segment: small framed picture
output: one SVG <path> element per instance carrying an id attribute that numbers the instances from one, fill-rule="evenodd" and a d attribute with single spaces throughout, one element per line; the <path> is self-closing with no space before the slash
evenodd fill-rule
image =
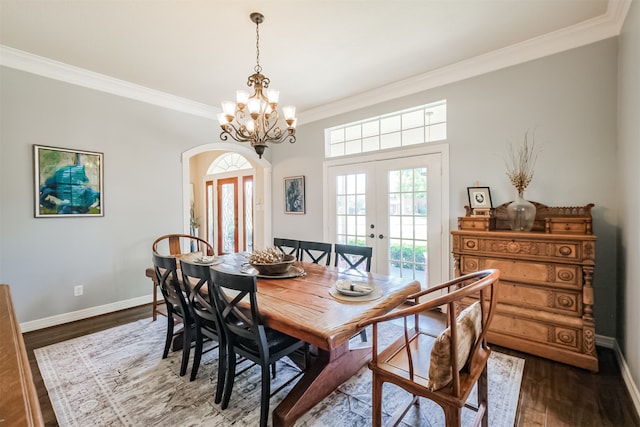
<path id="1" fill-rule="evenodd" d="M 34 175 L 35 217 L 44 218 L 104 216 L 104 204 L 103 153 L 71 149 L 34 145 Z"/>
<path id="2" fill-rule="evenodd" d="M 290 177 L 284 178 L 284 191 L 285 213 L 292 214 L 305 214 L 305 176 L 296 176 L 294 177 Z"/>
<path id="3" fill-rule="evenodd" d="M 470 209 L 492 209 L 492 204 L 490 192 L 490 187 L 467 187 L 468 193 L 469 203 Z"/>

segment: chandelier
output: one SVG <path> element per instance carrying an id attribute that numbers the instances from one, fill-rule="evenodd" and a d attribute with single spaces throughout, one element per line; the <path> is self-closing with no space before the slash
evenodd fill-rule
<path id="1" fill-rule="evenodd" d="M 282 109 L 287 128 L 283 130 L 278 123 L 280 118 L 277 108 L 279 94 L 277 90 L 269 89 L 270 79 L 261 74 L 259 43 L 259 24 L 264 21 L 264 16 L 259 13 L 251 13 L 250 18 L 256 25 L 256 65 L 254 69 L 255 73 L 248 77 L 247 86 L 253 87 L 254 93 L 250 97 L 248 92 L 244 90 L 237 90 L 236 95 L 236 102 L 228 101 L 222 101 L 222 112 L 217 115 L 222 131 L 219 137 L 226 142 L 229 136 L 234 140 L 240 142 L 250 142 L 260 159 L 269 143 L 281 143 L 287 140 L 291 143 L 296 142 L 295 131 L 296 122 L 295 113 L 295 107 L 289 106 Z"/>

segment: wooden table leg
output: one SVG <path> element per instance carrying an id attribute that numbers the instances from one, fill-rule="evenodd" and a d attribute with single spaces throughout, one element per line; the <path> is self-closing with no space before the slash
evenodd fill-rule
<path id="1" fill-rule="evenodd" d="M 358 372 L 371 359 L 371 347 L 364 347 L 349 349 L 349 342 L 330 352 L 318 348 L 318 356 L 291 391 L 273 412 L 273 423 L 274 427 L 287 426 L 293 426 L 296 420 L 336 389 L 341 384 Z"/>

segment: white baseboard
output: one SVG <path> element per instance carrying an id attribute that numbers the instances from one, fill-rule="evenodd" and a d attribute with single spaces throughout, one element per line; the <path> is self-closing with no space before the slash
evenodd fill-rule
<path id="1" fill-rule="evenodd" d="M 611 349 L 614 349 L 616 345 L 616 341 L 615 338 L 596 334 L 595 339 L 596 337 L 596 345 L 599 346 Z"/>
<path id="2" fill-rule="evenodd" d="M 26 322 L 20 324 L 21 332 L 23 333 L 54 326 L 95 316 L 113 312 L 141 305 L 151 303 L 152 301 L 152 294 L 147 295 L 126 300 L 85 309 L 44 318 Z"/>
<path id="3" fill-rule="evenodd" d="M 637 413 L 640 417 L 640 393 L 636 384 L 635 383 L 625 359 L 615 338 L 600 335 L 596 335 L 596 345 L 603 347 L 608 348 L 613 350 L 620 367 L 620 371 Z"/>
<path id="4" fill-rule="evenodd" d="M 640 417 L 640 393 L 636 384 L 635 383 L 625 359 L 619 346 L 616 340 L 614 340 L 614 345 L 613 349 L 614 351 L 620 367 L 621 374 L 626 385 L 632 400 L 637 413 Z"/>

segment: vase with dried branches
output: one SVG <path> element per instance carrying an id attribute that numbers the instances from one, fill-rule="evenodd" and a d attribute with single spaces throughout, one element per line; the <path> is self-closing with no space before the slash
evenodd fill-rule
<path id="1" fill-rule="evenodd" d="M 534 223 L 536 211 L 535 205 L 528 201 L 524 197 L 524 191 L 527 187 L 533 178 L 534 168 L 537 157 L 535 150 L 535 141 L 526 131 L 523 143 L 516 151 L 510 143 L 508 149 L 508 157 L 506 160 L 506 173 L 517 192 L 517 196 L 515 200 L 507 206 L 507 213 L 511 229 L 515 231 L 530 231 Z"/>

